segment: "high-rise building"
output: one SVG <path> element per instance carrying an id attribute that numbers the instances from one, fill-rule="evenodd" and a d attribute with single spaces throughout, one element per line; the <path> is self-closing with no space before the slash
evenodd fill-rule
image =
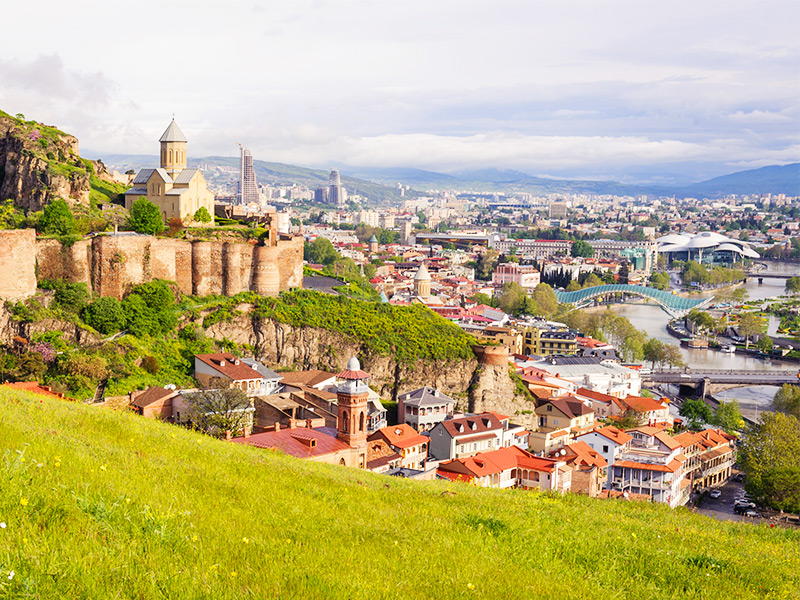
<path id="1" fill-rule="evenodd" d="M 242 205 L 247 205 L 251 203 L 258 203 L 259 197 L 255 174 L 253 168 L 253 159 L 251 151 L 239 144 L 240 150 L 240 169 L 239 192 L 239 203 Z"/>
<path id="2" fill-rule="evenodd" d="M 341 183 L 341 179 L 338 170 L 332 170 L 329 177 L 328 198 L 329 203 L 338 206 L 343 206 L 346 202 L 346 193 Z"/>

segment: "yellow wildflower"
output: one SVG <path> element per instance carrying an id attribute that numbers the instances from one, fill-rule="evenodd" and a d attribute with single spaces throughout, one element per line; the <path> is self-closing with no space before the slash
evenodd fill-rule
<path id="1" fill-rule="evenodd" d="M 27 506 L 28 504 L 28 499 L 24 498 L 20 498 L 20 505 L 23 506 Z"/>

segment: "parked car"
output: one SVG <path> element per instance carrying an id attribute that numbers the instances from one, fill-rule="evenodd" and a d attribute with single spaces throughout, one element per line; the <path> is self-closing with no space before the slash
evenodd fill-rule
<path id="1" fill-rule="evenodd" d="M 744 516 L 752 518 L 758 517 L 760 516 L 755 510 L 749 509 L 751 510 L 747 510 L 744 514 Z"/>
<path id="2" fill-rule="evenodd" d="M 721 495 L 721 491 L 719 490 L 712 490 L 709 495 L 712 499 L 718 499 Z"/>
<path id="3" fill-rule="evenodd" d="M 737 473 L 733 478 L 734 481 L 739 482 L 743 482 L 745 478 L 745 474 L 743 473 Z"/>

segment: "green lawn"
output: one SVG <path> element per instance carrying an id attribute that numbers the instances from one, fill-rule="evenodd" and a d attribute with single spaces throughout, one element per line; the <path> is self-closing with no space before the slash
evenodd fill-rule
<path id="1" fill-rule="evenodd" d="M 800 535 L 797 531 L 715 521 L 687 512 L 652 505 L 512 491 L 481 490 L 460 484 L 404 481 L 345 468 L 305 462 L 261 450 L 235 445 L 130 414 L 0 389 L 0 523 L 0 598 L 364 598 L 620 598 L 797 598 L 800 581 Z"/>

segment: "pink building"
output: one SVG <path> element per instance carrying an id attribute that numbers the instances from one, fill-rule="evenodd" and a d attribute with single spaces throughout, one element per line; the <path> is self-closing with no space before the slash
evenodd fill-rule
<path id="1" fill-rule="evenodd" d="M 528 289 L 534 289 L 540 282 L 540 273 L 533 265 L 523 266 L 513 262 L 508 263 L 502 263 L 497 266 L 492 277 L 492 283 L 501 286 L 507 283 L 516 283 L 522 287 Z"/>

